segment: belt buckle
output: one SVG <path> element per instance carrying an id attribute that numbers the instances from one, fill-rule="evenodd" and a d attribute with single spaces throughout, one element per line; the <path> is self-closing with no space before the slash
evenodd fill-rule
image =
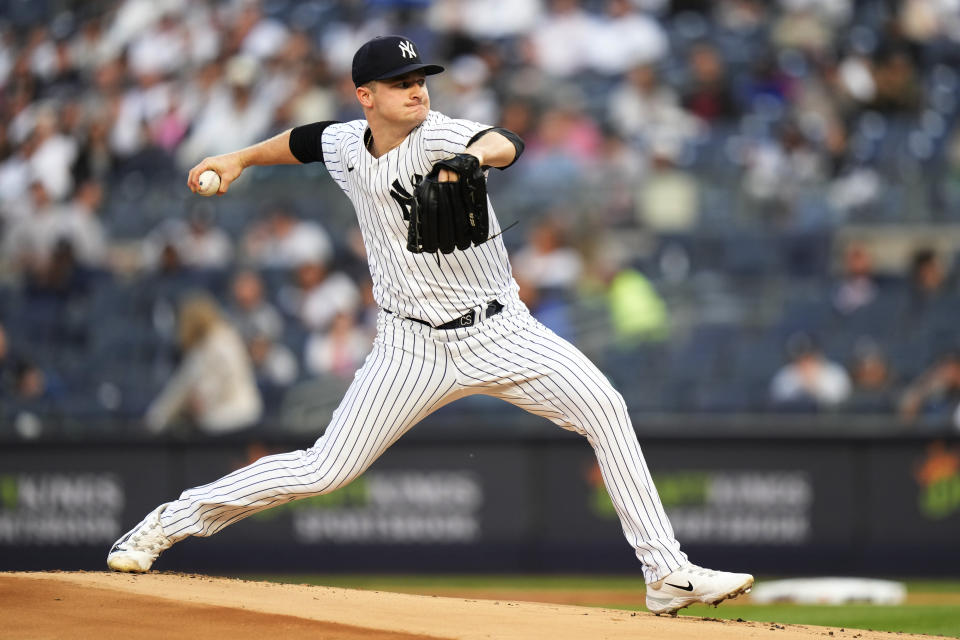
<path id="1" fill-rule="evenodd" d="M 462 316 L 458 320 L 460 327 L 468 327 L 473 325 L 474 321 L 475 311 L 471 310 L 469 313 Z"/>

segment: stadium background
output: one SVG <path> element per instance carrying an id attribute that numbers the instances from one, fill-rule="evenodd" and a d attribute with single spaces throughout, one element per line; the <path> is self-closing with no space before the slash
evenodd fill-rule
<path id="1" fill-rule="evenodd" d="M 519 165 L 491 177 L 492 198 L 503 223 L 520 222 L 504 236 L 525 298 L 537 317 L 587 352 L 623 392 L 672 519 L 698 561 L 771 573 L 842 573 L 956 575 L 960 500 L 957 248 L 960 238 L 960 129 L 957 125 L 960 15 L 950 3 L 853 1 L 598 2 L 465 0 L 460 2 L 24 2 L 0 2 L 0 212 L 2 219 L 0 306 L 0 563 L 5 569 L 100 568 L 105 548 L 150 506 L 270 451 L 308 446 L 324 426 L 370 339 L 369 285 L 350 207 L 320 166 L 259 168 L 246 173 L 225 198 L 199 199 L 184 187 L 186 169 L 205 155 L 231 150 L 306 121 L 358 118 L 348 66 L 356 46 L 378 33 L 404 33 L 449 70 L 429 83 L 435 109 L 517 130 L 529 145 Z M 351 489 L 246 521 L 210 541 L 178 546 L 163 557 L 163 568 L 202 570 L 634 571 L 585 443 L 503 403 L 471 397 L 446 408 L 413 431 Z M 266 411 L 255 427 L 215 438 L 182 422 L 159 434 L 148 430 L 144 413 L 178 366 L 176 308 L 185 294 L 201 290 L 215 297 L 250 346 Z M 773 382 L 780 369 L 812 347 L 835 365 L 816 364 L 830 394 L 794 395 Z M 290 227 L 311 240 L 307 254 L 269 254 L 261 240 Z M 262 283 L 264 300 L 244 307 L 234 292 L 238 272 Z"/>

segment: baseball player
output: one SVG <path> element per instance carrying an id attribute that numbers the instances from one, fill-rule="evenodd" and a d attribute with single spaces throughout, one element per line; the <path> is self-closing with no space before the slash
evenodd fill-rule
<path id="1" fill-rule="evenodd" d="M 321 162 L 355 207 L 365 244 L 379 312 L 375 343 L 323 434 L 311 448 L 266 457 L 209 484 L 184 491 L 178 499 L 159 506 L 111 548 L 106 563 L 115 571 L 146 572 L 164 549 L 190 536 L 208 536 L 250 515 L 273 506 L 334 491 L 354 480 L 409 429 L 441 406 L 471 394 L 494 395 L 588 438 L 626 537 L 640 561 L 647 586 L 647 606 L 652 612 L 673 614 L 692 603 L 714 604 L 748 591 L 754 582 L 751 575 L 708 570 L 690 563 L 675 537 L 646 465 L 622 397 L 582 353 L 535 320 L 519 298 L 495 213 L 486 198 L 484 170 L 509 168 L 523 151 L 523 142 L 510 131 L 431 112 L 426 76 L 443 72 L 443 67 L 422 62 L 414 42 L 399 36 L 383 36 L 365 43 L 354 55 L 352 74 L 365 119 L 348 122 L 321 122 L 298 127 L 239 151 L 205 159 L 189 172 L 188 187 L 197 192 L 199 175 L 208 168 L 221 175 L 220 195 L 249 166 Z"/>

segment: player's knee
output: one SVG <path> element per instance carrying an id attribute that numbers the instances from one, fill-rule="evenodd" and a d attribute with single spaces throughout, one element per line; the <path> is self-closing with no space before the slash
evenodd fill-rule
<path id="1" fill-rule="evenodd" d="M 627 406 L 622 394 L 610 385 L 606 385 L 597 396 L 598 403 L 602 406 L 605 411 L 611 411 L 625 415 L 627 411 Z"/>
<path id="2" fill-rule="evenodd" d="M 363 468 L 353 471 L 342 469 L 332 468 L 334 469 L 320 469 L 311 477 L 310 481 L 306 486 L 306 493 L 313 495 L 321 495 L 333 492 L 344 487 L 354 481 L 363 472 Z"/>

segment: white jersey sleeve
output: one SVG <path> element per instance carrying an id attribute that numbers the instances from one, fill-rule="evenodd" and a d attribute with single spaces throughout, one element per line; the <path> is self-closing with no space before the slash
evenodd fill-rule
<path id="1" fill-rule="evenodd" d="M 347 164 L 346 159 L 351 155 L 356 155 L 362 144 L 362 136 L 367 124 L 362 119 L 349 122 L 333 124 L 325 128 L 321 137 L 321 145 L 323 156 L 323 161 L 330 175 L 345 193 L 350 196 L 350 182 L 347 178 Z"/>
<path id="2" fill-rule="evenodd" d="M 491 129 L 492 125 L 487 125 L 463 119 L 454 119 L 445 117 L 426 121 L 423 137 L 424 147 L 430 164 L 449 158 L 458 153 L 462 153 L 477 134 L 483 131 Z"/>

